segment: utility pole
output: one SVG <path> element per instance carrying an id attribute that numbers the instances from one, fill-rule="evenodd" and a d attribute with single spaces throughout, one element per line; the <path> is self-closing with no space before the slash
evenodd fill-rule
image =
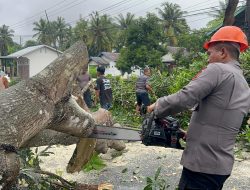
<path id="1" fill-rule="evenodd" d="M 22 45 L 22 39 L 21 34 L 19 40 L 21 41 L 19 42 L 21 47 Z"/>
<path id="2" fill-rule="evenodd" d="M 245 31 L 248 38 L 250 41 L 250 0 L 246 0 L 246 4 L 245 15 Z"/>
<path id="3" fill-rule="evenodd" d="M 54 39 L 55 37 L 52 30 L 52 26 L 49 20 L 46 10 L 45 9 L 45 13 L 49 28 L 49 32 L 48 30 L 49 34 L 50 38 L 51 36 L 51 42 L 56 50 L 57 50 L 56 41 L 56 39 Z M 57 53 L 59 57 L 59 53 L 57 51 Z"/>

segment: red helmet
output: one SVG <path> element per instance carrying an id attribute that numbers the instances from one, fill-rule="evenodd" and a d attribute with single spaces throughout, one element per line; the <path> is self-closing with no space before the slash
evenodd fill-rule
<path id="1" fill-rule="evenodd" d="M 216 42 L 234 42 L 239 43 L 240 47 L 240 53 L 248 48 L 248 43 L 247 38 L 245 34 L 239 27 L 233 26 L 225 26 L 221 28 L 211 37 L 210 41 L 206 42 L 205 41 L 204 48 L 207 49 L 208 49 L 211 44 L 211 43 Z"/>

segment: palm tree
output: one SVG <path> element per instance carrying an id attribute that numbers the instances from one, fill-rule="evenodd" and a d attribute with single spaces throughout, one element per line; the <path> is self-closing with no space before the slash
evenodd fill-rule
<path id="1" fill-rule="evenodd" d="M 118 29 L 119 29 L 117 33 L 116 34 L 116 38 L 117 38 L 116 42 L 116 46 L 117 50 L 118 50 L 125 46 L 127 39 L 127 34 L 129 26 L 131 26 L 134 22 L 135 24 L 135 15 L 130 13 L 127 13 L 125 18 L 122 14 L 117 15 L 119 16 L 115 18 L 118 22 Z"/>
<path id="2" fill-rule="evenodd" d="M 135 15 L 128 12 L 125 18 L 122 14 L 117 15 L 119 16 L 117 17 L 116 18 L 116 19 L 118 22 L 120 29 L 123 30 L 127 29 L 134 21 L 134 19 Z"/>
<path id="3" fill-rule="evenodd" d="M 98 54 L 103 51 L 111 51 L 113 41 L 112 36 L 112 29 L 114 29 L 114 24 L 113 24 L 111 19 L 108 15 L 104 14 L 105 15 L 100 16 L 98 12 L 95 12 L 90 15 L 91 16 L 90 23 L 89 31 L 90 33 L 91 41 L 90 45 L 91 45 L 90 49 L 90 53 L 97 54 Z"/>
<path id="4" fill-rule="evenodd" d="M 67 24 L 66 23 L 64 18 L 60 17 L 59 16 L 55 22 L 54 20 L 52 27 L 54 28 L 55 32 L 56 38 L 58 41 L 58 43 L 59 49 L 63 49 L 63 48 L 69 39 L 68 39 L 71 32 L 70 26 Z"/>
<path id="5" fill-rule="evenodd" d="M 75 41 L 76 41 L 81 39 L 82 40 L 86 43 L 88 43 L 88 21 L 85 20 L 81 18 L 80 19 L 76 24 L 76 25 L 73 29 Z"/>
<path id="6" fill-rule="evenodd" d="M 8 53 L 8 46 L 12 45 L 13 44 L 13 40 L 12 39 L 14 31 L 10 29 L 9 30 L 9 26 L 3 25 L 4 26 L 0 27 L 0 55 L 7 55 Z"/>
<path id="7" fill-rule="evenodd" d="M 38 42 L 42 44 L 51 45 L 53 41 L 53 38 L 51 28 L 49 24 L 50 23 L 45 20 L 45 19 L 42 18 L 37 22 L 32 23 L 36 26 L 32 29 L 37 32 L 37 33 L 33 35 L 33 37 L 37 37 Z"/>
<path id="8" fill-rule="evenodd" d="M 8 47 L 13 44 L 14 44 L 14 43 L 12 39 L 14 31 L 10 29 L 9 30 L 9 26 L 3 25 L 4 26 L 0 27 L 0 56 L 4 56 L 8 54 Z M 2 64 L 0 59 L 0 61 L 0 67 Z M 5 62 L 4 64 L 6 64 Z"/>
<path id="9" fill-rule="evenodd" d="M 180 5 L 166 2 L 162 4 L 163 8 L 158 10 L 164 28 L 164 32 L 165 32 L 170 41 L 169 40 L 170 45 L 175 46 L 177 45 L 177 35 L 187 32 L 189 29 L 188 25 L 187 25 L 186 21 L 183 17 L 184 11 L 181 11 Z"/>

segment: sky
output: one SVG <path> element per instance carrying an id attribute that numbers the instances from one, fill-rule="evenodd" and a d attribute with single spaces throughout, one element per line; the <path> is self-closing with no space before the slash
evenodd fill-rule
<path id="1" fill-rule="evenodd" d="M 7 0 L 0 0 L 0 27 L 4 24 L 10 27 L 10 29 L 14 30 L 14 41 L 22 44 L 26 41 L 32 38 L 35 32 L 32 30 L 34 26 L 33 23 L 41 18 L 46 19 L 46 13 L 50 21 L 56 20 L 59 15 L 64 18 L 66 22 L 74 26 L 76 22 L 80 17 L 88 19 L 90 14 L 94 11 L 97 11 L 101 14 L 107 14 L 114 17 L 121 13 L 124 15 L 128 12 L 134 13 L 136 17 L 145 16 L 147 12 L 151 12 L 158 13 L 157 8 L 161 8 L 162 2 L 169 2 L 179 4 L 182 11 L 186 11 L 185 17 L 189 26 L 193 29 L 198 29 L 206 26 L 207 22 L 213 18 L 204 12 L 206 12 L 212 7 L 218 7 L 220 0 Z"/>

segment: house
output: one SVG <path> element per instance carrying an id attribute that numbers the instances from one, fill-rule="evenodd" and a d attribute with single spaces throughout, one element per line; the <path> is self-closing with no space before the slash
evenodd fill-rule
<path id="1" fill-rule="evenodd" d="M 122 75 L 121 71 L 116 67 L 116 61 L 118 60 L 120 53 L 103 52 L 101 53 L 100 53 L 98 57 L 90 57 L 89 63 L 89 67 L 92 66 L 98 67 L 99 66 L 104 66 L 106 70 L 105 71 L 105 75 L 107 75 L 109 74 L 113 76 L 118 76 Z M 132 74 L 133 75 L 139 76 L 143 73 L 143 69 L 137 66 L 133 66 L 131 69 L 132 71 L 130 75 Z M 125 78 L 129 76 L 126 72 L 123 76 Z"/>
<path id="2" fill-rule="evenodd" d="M 101 53 L 100 53 L 98 57 L 90 57 L 89 64 L 89 66 L 104 66 L 105 68 L 105 75 L 111 74 L 113 76 L 117 76 L 121 75 L 120 69 L 119 71 L 116 66 L 116 62 L 119 56 L 119 53 L 103 52 Z"/>
<path id="3" fill-rule="evenodd" d="M 163 64 L 167 67 L 168 71 L 170 71 L 170 73 L 175 66 L 176 66 L 176 62 L 174 57 L 179 54 L 183 56 L 188 56 L 188 52 L 187 52 L 186 48 L 180 47 L 167 46 L 167 48 L 166 48 L 168 53 L 163 56 L 162 55 L 162 60 Z"/>
<path id="4" fill-rule="evenodd" d="M 52 62 L 59 56 L 63 53 L 62 52 L 51 47 L 46 45 L 40 45 L 36 46 L 31 46 L 11 54 L 7 56 L 1 56 L 0 59 L 5 59 L 6 64 L 2 66 L 4 71 L 12 77 L 19 77 L 22 79 L 26 79 L 35 75 L 41 71 L 48 65 Z"/>

